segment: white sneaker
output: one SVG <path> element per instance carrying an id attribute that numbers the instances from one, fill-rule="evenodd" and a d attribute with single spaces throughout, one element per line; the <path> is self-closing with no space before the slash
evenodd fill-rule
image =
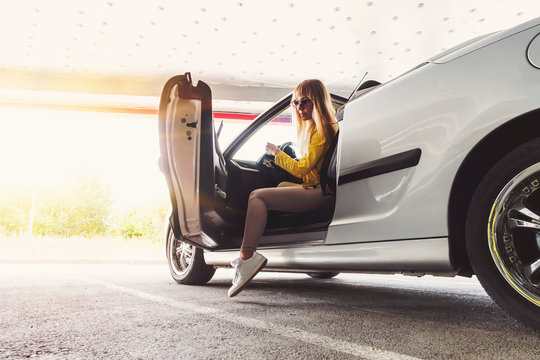
<path id="1" fill-rule="evenodd" d="M 235 296 L 243 290 L 243 289 L 248 283 L 267 263 L 267 258 L 256 252 L 254 252 L 252 257 L 246 260 L 239 258 L 232 261 L 231 264 L 235 269 L 235 274 L 233 279 L 232 286 L 228 292 L 228 296 L 231 297 Z"/>

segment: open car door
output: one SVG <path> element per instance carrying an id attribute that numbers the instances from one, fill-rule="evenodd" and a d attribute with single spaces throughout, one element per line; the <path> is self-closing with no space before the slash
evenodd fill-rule
<path id="1" fill-rule="evenodd" d="M 176 76 L 167 81 L 161 96 L 158 119 L 159 124 L 160 158 L 159 163 L 168 185 L 172 207 L 172 213 L 169 220 L 175 238 L 199 247 L 215 249 L 220 247 L 216 240 L 220 236 L 213 236 L 212 229 L 216 228 L 214 222 L 222 223 L 221 218 L 213 211 L 215 190 L 226 174 L 214 129 L 210 87 L 200 80 L 194 87 L 190 73 L 184 75 Z"/>
<path id="2" fill-rule="evenodd" d="M 270 109 L 262 114 L 229 145 L 224 156 L 221 152 L 214 127 L 212 108 L 211 89 L 202 81 L 193 86 L 191 77 L 188 73 L 181 76 L 175 76 L 166 83 L 161 96 L 159 111 L 160 166 L 168 184 L 172 207 L 169 223 L 175 239 L 208 250 L 238 249 L 241 243 L 249 195 L 256 188 L 275 186 L 280 182 L 265 172 L 266 168 L 257 161 L 244 161 L 232 157 L 237 149 L 247 143 L 248 139 L 290 106 L 291 95 L 286 96 Z M 266 228 L 260 242 L 260 246 L 275 246 L 303 242 L 324 241 L 335 208 L 335 195 L 331 192 L 324 197 L 321 207 L 312 211 L 299 214 L 273 211 L 269 214 Z M 327 169 L 334 151 L 329 151 L 323 162 Z M 342 104 L 346 99 L 333 98 L 337 104 Z"/>

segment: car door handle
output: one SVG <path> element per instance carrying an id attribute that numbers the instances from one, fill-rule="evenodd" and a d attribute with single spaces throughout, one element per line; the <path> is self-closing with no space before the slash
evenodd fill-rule
<path id="1" fill-rule="evenodd" d="M 226 199 L 227 194 L 223 190 L 222 191 L 216 183 L 215 185 L 215 189 L 218 195 L 224 199 Z"/>

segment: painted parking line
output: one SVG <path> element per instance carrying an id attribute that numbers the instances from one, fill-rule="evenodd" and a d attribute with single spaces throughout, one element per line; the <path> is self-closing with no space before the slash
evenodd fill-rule
<path id="1" fill-rule="evenodd" d="M 172 299 L 138 290 L 91 278 L 77 278 L 86 282 L 104 286 L 110 289 L 164 305 L 167 305 L 181 310 L 194 312 L 223 321 L 269 332 L 276 335 L 293 339 L 332 350 L 368 359 L 421 360 L 418 358 L 409 356 L 389 351 L 382 350 L 367 346 L 347 341 L 336 339 L 289 326 L 281 325 L 245 316 L 230 313 L 220 309 Z"/>

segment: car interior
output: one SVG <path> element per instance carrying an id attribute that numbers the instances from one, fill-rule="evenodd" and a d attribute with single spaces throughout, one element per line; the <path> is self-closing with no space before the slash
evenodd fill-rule
<path id="1" fill-rule="evenodd" d="M 283 181 L 302 183 L 301 179 L 295 177 L 283 170 L 273 162 L 273 156 L 264 154 L 255 162 L 229 158 L 225 160 L 228 172 L 227 183 L 228 201 L 222 202 L 221 210 L 215 209 L 230 221 L 235 224 L 232 228 L 234 234 L 238 236 L 242 232 L 250 193 L 257 188 L 274 187 Z M 293 213 L 278 211 L 269 211 L 266 229 L 263 235 L 270 235 L 288 233 L 300 233 L 327 230 L 334 213 L 336 196 L 337 146 L 339 135 L 339 130 L 323 159 L 320 174 L 321 185 L 324 195 L 322 205 L 317 209 L 303 213 Z M 360 83 L 349 98 L 356 97 L 378 87 L 381 83 L 374 80 L 368 80 Z M 278 146 L 292 158 L 296 158 L 294 150 L 291 146 L 292 142 L 287 142 Z M 338 110 L 347 100 L 343 99 L 334 99 L 334 107 Z"/>
<path id="2" fill-rule="evenodd" d="M 274 187 L 283 181 L 301 184 L 301 179 L 295 177 L 285 171 L 275 164 L 272 155 L 262 154 L 257 161 L 241 160 L 234 158 L 224 157 L 226 180 L 223 187 L 217 183 L 214 205 L 215 210 L 226 222 L 222 228 L 223 234 L 231 245 L 241 242 L 249 195 L 255 189 L 266 187 Z M 336 156 L 339 131 L 333 139 L 328 151 L 323 158 L 320 177 L 324 195 L 322 205 L 317 209 L 303 213 L 293 213 L 278 211 L 269 211 L 266 229 L 263 236 L 269 235 L 288 234 L 322 231 L 326 230 L 332 219 L 335 207 L 336 173 Z M 296 153 L 290 141 L 279 145 L 280 149 L 293 158 L 297 158 Z M 219 175 L 215 181 L 219 183 Z"/>

